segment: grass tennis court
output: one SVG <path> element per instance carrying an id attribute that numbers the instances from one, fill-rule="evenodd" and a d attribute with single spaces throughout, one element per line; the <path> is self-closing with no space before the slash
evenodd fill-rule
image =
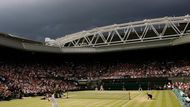
<path id="1" fill-rule="evenodd" d="M 131 99 L 130 101 L 129 98 L 129 91 L 85 91 L 69 92 L 69 99 L 64 98 L 60 99 L 57 99 L 58 105 L 60 107 L 181 107 L 180 103 L 177 99 L 173 92 L 168 90 L 162 91 L 152 90 L 154 91 L 140 91 L 142 92 L 136 91 L 130 91 Z M 0 107 L 51 107 L 51 102 L 50 102 L 46 100 L 40 100 L 40 97 L 29 97 L 27 98 L 14 100 L 8 101 L 4 101 L 0 102 Z M 154 99 L 152 100 L 147 100 L 146 92 L 147 93 L 148 92 L 152 94 Z"/>

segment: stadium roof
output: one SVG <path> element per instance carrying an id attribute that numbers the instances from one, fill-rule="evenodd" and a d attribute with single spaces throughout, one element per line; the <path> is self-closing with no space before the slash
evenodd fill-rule
<path id="1" fill-rule="evenodd" d="M 25 50 L 30 51 L 44 52 L 59 53 L 97 53 L 106 52 L 119 51 L 137 49 L 149 48 L 169 46 L 173 46 L 183 44 L 190 43 L 190 15 L 175 17 L 168 17 L 152 19 L 146 19 L 142 21 L 131 22 L 122 24 L 116 24 L 108 26 L 96 28 L 91 30 L 85 31 L 63 36 L 65 37 L 58 38 L 54 40 L 48 39 L 44 42 L 35 41 L 24 38 L 10 34 L 0 33 L 0 45 L 13 48 Z"/>

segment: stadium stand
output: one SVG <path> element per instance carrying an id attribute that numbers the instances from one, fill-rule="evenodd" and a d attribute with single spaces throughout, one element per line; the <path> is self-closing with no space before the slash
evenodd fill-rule
<path id="1" fill-rule="evenodd" d="M 190 62 L 187 60 L 176 60 L 174 61 L 161 61 L 163 62 L 155 61 L 156 62 L 149 61 L 137 63 L 120 63 L 122 62 L 116 63 L 97 63 L 91 67 L 87 64 L 70 62 L 66 62 L 61 64 L 33 63 L 17 63 L 17 64 L 1 62 L 0 69 L 1 78 L 0 78 L 1 94 L 4 98 L 1 99 L 20 98 L 22 96 L 26 96 L 43 95 L 48 92 L 60 91 L 67 90 L 77 90 L 81 88 L 77 84 L 77 80 L 86 80 L 109 79 L 135 78 L 168 77 L 188 77 L 190 73 Z M 175 82 L 177 83 L 173 83 L 171 87 L 175 86 L 184 91 L 190 90 L 190 83 L 181 83 Z M 71 80 L 73 81 L 68 81 L 67 79 Z"/>
<path id="2" fill-rule="evenodd" d="M 190 36 L 189 32 L 190 26 L 190 15 L 179 17 L 168 17 L 121 24 L 97 28 L 87 31 L 77 33 L 52 40 L 46 43 L 34 41 L 8 34 L 0 33 L 0 51 L 1 49 L 0 58 L 0 100 L 8 100 L 16 98 L 21 98 L 24 96 L 30 96 L 43 95 L 50 92 L 57 92 L 61 93 L 70 90 L 74 90 L 93 89 L 102 86 L 106 89 L 112 89 L 108 86 L 105 86 L 106 83 L 116 86 L 117 84 L 118 89 L 129 89 L 125 83 L 127 81 L 135 88 L 140 88 L 148 90 L 151 89 L 168 89 L 177 88 L 189 95 L 190 89 L 190 80 L 186 82 L 183 82 L 184 78 L 190 76 L 190 59 L 188 49 L 189 51 Z M 179 92 L 174 90 L 174 91 L 180 100 Z M 179 77 L 181 81 L 172 81 Z M 162 84 L 156 84 L 157 79 Z M 156 82 L 151 85 L 151 81 Z"/>

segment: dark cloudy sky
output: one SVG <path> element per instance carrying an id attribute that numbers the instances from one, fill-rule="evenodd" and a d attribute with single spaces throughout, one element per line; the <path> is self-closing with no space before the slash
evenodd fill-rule
<path id="1" fill-rule="evenodd" d="M 13 34 L 18 35 L 37 40 L 44 40 L 45 37 L 57 38 L 65 35 L 83 30 L 87 30 L 93 28 L 117 23 L 121 23 L 138 20 L 142 20 L 146 18 L 152 18 L 168 16 L 179 16 L 183 15 L 190 14 L 190 0 L 0 0 L 0 32 L 10 33 Z"/>

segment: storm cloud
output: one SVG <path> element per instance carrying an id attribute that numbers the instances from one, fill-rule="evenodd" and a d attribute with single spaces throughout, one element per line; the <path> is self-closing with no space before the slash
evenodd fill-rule
<path id="1" fill-rule="evenodd" d="M 119 23 L 124 23 L 132 21 L 141 20 L 149 18 L 152 18 L 168 16 L 178 16 L 185 15 L 190 13 L 190 0 L 0 0 L 0 32 L 9 33 L 22 36 L 33 39 L 38 40 L 44 40 L 45 37 L 49 37 L 54 38 L 61 37 L 67 34 L 74 33 L 79 31 L 91 29 L 97 27 Z"/>

